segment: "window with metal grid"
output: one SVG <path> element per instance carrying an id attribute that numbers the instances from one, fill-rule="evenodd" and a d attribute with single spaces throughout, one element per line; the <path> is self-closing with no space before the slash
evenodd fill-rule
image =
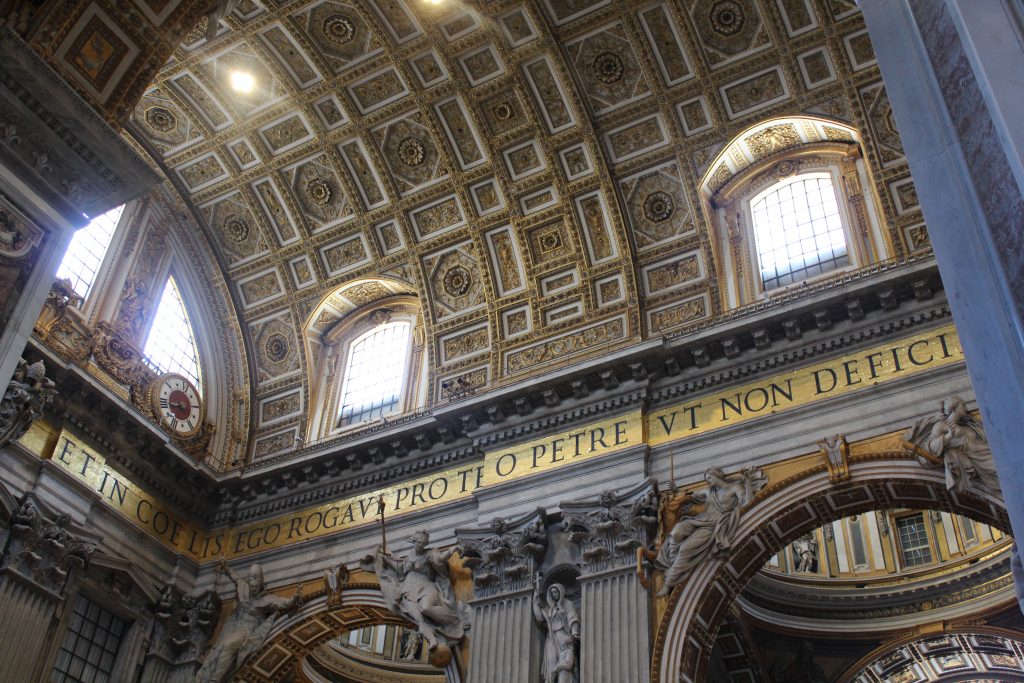
<path id="1" fill-rule="evenodd" d="M 173 277 L 169 276 L 164 289 L 143 351 L 154 367 L 161 373 L 178 373 L 190 379 L 201 395 L 202 391 L 201 372 L 193 330 L 179 290 Z"/>
<path id="2" fill-rule="evenodd" d="M 897 526 L 903 567 L 910 567 L 930 564 L 933 560 L 925 525 L 923 514 L 917 514 L 897 519 Z"/>
<path id="3" fill-rule="evenodd" d="M 91 220 L 89 224 L 74 233 L 57 272 L 57 278 L 69 279 L 75 292 L 84 298 L 88 295 L 113 236 L 125 206 L 121 205 Z"/>
<path id="4" fill-rule="evenodd" d="M 795 176 L 784 180 L 758 195 L 751 201 L 751 208 L 758 262 L 765 291 L 778 288 L 846 266 L 850 261 L 836 194 L 830 174 L 824 173 L 813 173 Z"/>
<path id="5" fill-rule="evenodd" d="M 126 623 L 87 598 L 80 595 L 76 598 L 68 627 L 58 653 L 55 666 L 51 676 L 51 683 L 104 683 L 110 680 L 118 650 L 126 628 Z"/>
<path id="6" fill-rule="evenodd" d="M 350 348 L 343 384 L 339 426 L 345 426 L 369 420 L 392 413 L 398 409 L 406 373 L 411 328 L 409 322 L 396 322 L 377 327 L 354 341 Z"/>

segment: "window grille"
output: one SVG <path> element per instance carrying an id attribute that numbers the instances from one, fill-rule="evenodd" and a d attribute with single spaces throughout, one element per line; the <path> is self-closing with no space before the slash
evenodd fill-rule
<path id="1" fill-rule="evenodd" d="M 351 345 L 344 379 L 340 412 L 340 426 L 347 426 L 386 415 L 398 410 L 406 372 L 411 331 L 409 322 L 397 322 L 378 327 L 358 339 Z"/>
<path id="2" fill-rule="evenodd" d="M 118 650 L 126 628 L 125 622 L 79 594 L 76 599 L 68 627 L 58 653 L 56 663 L 51 676 L 51 683 L 105 683 L 110 680 Z"/>
<path id="3" fill-rule="evenodd" d="M 801 175 L 784 180 L 755 197 L 751 204 L 756 247 L 762 280 L 766 291 L 781 287 L 846 266 L 850 263 L 845 236 L 834 187 L 830 176 L 827 172 Z"/>
<path id="4" fill-rule="evenodd" d="M 74 291 L 84 299 L 91 289 L 124 209 L 123 204 L 91 220 L 89 224 L 74 233 L 57 272 L 57 278 L 70 279 Z"/>
<path id="5" fill-rule="evenodd" d="M 919 514 L 897 519 L 898 534 L 902 559 L 904 567 L 913 567 L 932 563 L 933 559 L 925 526 L 923 514 Z"/>
<path id="6" fill-rule="evenodd" d="M 201 373 L 193 329 L 179 291 L 173 277 L 169 276 L 164 289 L 143 351 L 157 371 L 164 373 L 178 373 L 191 380 L 202 395 Z"/>

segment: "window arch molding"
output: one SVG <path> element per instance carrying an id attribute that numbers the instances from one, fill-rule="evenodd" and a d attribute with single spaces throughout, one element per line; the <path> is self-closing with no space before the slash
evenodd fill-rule
<path id="1" fill-rule="evenodd" d="M 858 131 L 845 125 L 817 119 L 794 117 L 763 122 L 737 135 L 712 163 L 700 184 L 700 194 L 712 233 L 712 251 L 722 280 L 720 289 L 723 307 L 727 309 L 753 303 L 817 279 L 825 278 L 888 258 L 894 251 L 879 221 L 879 204 L 864 161 Z M 801 177 L 828 178 L 834 192 L 848 252 L 848 262 L 822 273 L 795 277 L 796 281 L 770 289 L 763 282 L 754 230 L 753 203 L 769 189 Z"/>
<path id="2" fill-rule="evenodd" d="M 347 311 L 332 310 L 330 300 L 345 296 L 343 289 L 328 297 L 312 316 L 306 327 L 307 366 L 311 373 L 309 386 L 311 407 L 306 434 L 308 444 L 341 434 L 364 423 L 341 424 L 342 401 L 354 347 L 378 329 L 399 324 L 408 325 L 408 344 L 406 348 L 401 387 L 396 406 L 386 414 L 400 415 L 425 405 L 427 384 L 424 322 L 418 296 L 406 293 L 392 293 Z"/>

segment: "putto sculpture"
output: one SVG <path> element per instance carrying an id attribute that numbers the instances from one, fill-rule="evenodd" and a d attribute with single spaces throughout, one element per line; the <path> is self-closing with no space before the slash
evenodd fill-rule
<path id="1" fill-rule="evenodd" d="M 193 683 L 225 683 L 230 677 L 265 641 L 278 615 L 299 605 L 302 600 L 302 588 L 301 584 L 292 598 L 284 598 L 267 593 L 262 568 L 258 563 L 252 565 L 248 573 L 242 576 L 235 574 L 227 564 L 222 561 L 219 568 L 235 583 L 238 601 L 234 611 L 227 619 L 216 643 L 209 652 L 203 664 L 194 677 Z"/>
<path id="2" fill-rule="evenodd" d="M 759 468 L 748 468 L 727 477 L 719 467 L 708 469 L 704 477 L 709 487 L 689 495 L 683 502 L 682 514 L 664 540 L 657 554 L 645 554 L 655 567 L 665 572 L 665 582 L 657 595 L 666 596 L 677 585 L 687 578 L 693 569 L 708 558 L 721 555 L 729 551 L 736 534 L 742 511 L 768 481 Z M 699 512 L 693 512 L 691 507 L 696 504 L 705 506 Z"/>
<path id="3" fill-rule="evenodd" d="M 968 410 L 964 400 L 958 396 L 942 401 L 939 411 L 921 419 L 907 432 L 904 438 L 907 446 L 922 464 L 945 468 L 947 489 L 960 493 L 970 490 L 981 491 L 1003 497 L 989 445 L 981 424 Z"/>
<path id="4" fill-rule="evenodd" d="M 421 529 L 413 534 L 411 552 L 405 556 L 395 556 L 380 547 L 373 554 L 362 559 L 361 568 L 376 574 L 387 606 L 391 611 L 404 617 L 414 624 L 427 644 L 430 663 L 439 668 L 447 667 L 452 658 L 452 648 L 461 641 L 469 627 L 468 606 L 455 598 L 447 563 L 456 549 L 428 549 L 429 533 Z"/>
<path id="5" fill-rule="evenodd" d="M 541 575 L 537 574 L 533 598 L 533 612 L 535 620 L 546 629 L 547 635 L 545 640 L 542 663 L 542 683 L 579 683 L 579 664 L 578 649 L 580 638 L 580 619 L 572 601 L 568 599 L 565 587 L 559 583 L 551 583 L 546 592 L 546 601 L 541 594 Z"/>
<path id="6" fill-rule="evenodd" d="M 41 415 L 44 406 L 53 400 L 55 389 L 54 382 L 45 376 L 45 365 L 41 360 L 30 365 L 25 359 L 20 359 L 14 374 L 0 402 L 0 447 L 20 438 Z"/>

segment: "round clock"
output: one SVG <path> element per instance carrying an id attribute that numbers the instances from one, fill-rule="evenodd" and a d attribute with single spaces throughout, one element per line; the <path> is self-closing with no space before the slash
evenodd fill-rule
<path id="1" fill-rule="evenodd" d="M 178 374 L 171 373 L 160 376 L 153 384 L 150 391 L 153 411 L 162 426 L 178 437 L 190 437 L 198 432 L 203 422 L 203 406 L 197 390 L 187 378 Z"/>

